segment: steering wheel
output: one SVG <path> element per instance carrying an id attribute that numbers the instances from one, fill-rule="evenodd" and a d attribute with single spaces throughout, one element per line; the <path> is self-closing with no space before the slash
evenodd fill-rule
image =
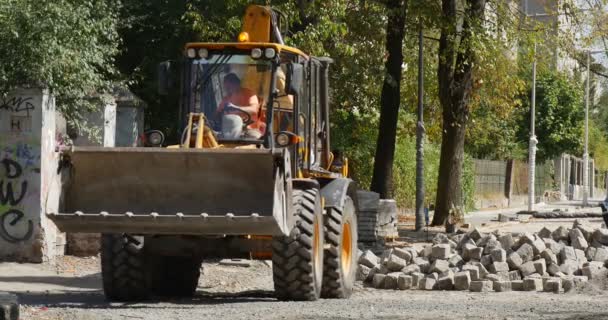
<path id="1" fill-rule="evenodd" d="M 228 112 L 235 112 L 239 114 L 243 119 L 244 124 L 247 125 L 253 123 L 251 115 L 245 111 L 231 104 L 227 104 L 223 110 L 224 114 Z"/>

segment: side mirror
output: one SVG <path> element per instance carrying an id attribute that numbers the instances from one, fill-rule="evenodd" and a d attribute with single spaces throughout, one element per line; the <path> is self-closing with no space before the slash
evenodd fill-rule
<path id="1" fill-rule="evenodd" d="M 300 94 L 303 85 L 304 71 L 303 65 L 295 63 L 287 63 L 286 85 L 285 90 L 287 95 L 296 95 Z"/>
<path id="2" fill-rule="evenodd" d="M 167 95 L 172 86 L 171 75 L 171 61 L 166 61 L 159 64 L 158 69 L 158 93 L 161 95 Z"/>

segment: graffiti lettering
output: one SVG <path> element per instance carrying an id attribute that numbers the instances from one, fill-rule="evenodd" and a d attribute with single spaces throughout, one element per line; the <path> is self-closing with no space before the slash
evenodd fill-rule
<path id="1" fill-rule="evenodd" d="M 7 100 L 3 99 L 0 105 L 0 110 L 6 110 L 11 111 L 17 113 L 21 112 L 25 112 L 27 116 L 30 116 L 30 111 L 34 110 L 35 108 L 31 101 L 33 101 L 31 97 L 26 98 L 20 97 L 14 97 Z"/>
<path id="2" fill-rule="evenodd" d="M 32 220 L 26 219 L 25 214 L 21 211 L 11 207 L 7 212 L 0 213 L 0 237 L 5 240 L 12 243 L 27 240 L 32 236 L 34 228 Z M 15 197 L 15 190 L 13 187 L 14 179 L 19 179 L 23 172 L 21 165 L 17 162 L 7 158 L 1 160 L 1 162 L 5 172 L 4 176 L 7 180 L 0 180 L 0 205 L 4 206 L 8 205 L 13 207 L 19 205 L 24 198 L 28 188 L 28 182 L 24 180 L 21 183 L 21 189 L 18 197 Z"/>

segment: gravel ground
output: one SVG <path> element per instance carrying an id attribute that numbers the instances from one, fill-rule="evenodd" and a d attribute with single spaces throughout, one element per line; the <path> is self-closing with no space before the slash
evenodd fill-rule
<path id="1" fill-rule="evenodd" d="M 94 258 L 87 259 L 66 257 L 59 260 L 55 266 L 43 265 L 24 265 L 30 268 L 39 268 L 42 275 L 55 273 L 57 277 L 15 277 L 22 265 L 8 265 L 13 271 L 13 278 L 0 276 L 0 289 L 18 293 L 21 303 L 22 320 L 155 319 L 446 319 L 608 319 L 608 294 L 592 286 L 581 288 L 576 294 L 561 294 L 520 292 L 500 293 L 479 293 L 444 291 L 396 291 L 376 290 L 358 285 L 350 300 L 322 300 L 315 302 L 278 302 L 273 298 L 271 269 L 269 263 L 258 261 L 247 267 L 222 266 L 215 262 L 205 263 L 197 295 L 192 299 L 131 304 L 107 303 L 100 289 L 99 260 Z M 58 288 L 55 278 L 63 279 L 63 287 Z M 0 264 L 0 274 L 6 274 L 6 265 Z M 9 278 L 11 290 L 6 288 Z"/>

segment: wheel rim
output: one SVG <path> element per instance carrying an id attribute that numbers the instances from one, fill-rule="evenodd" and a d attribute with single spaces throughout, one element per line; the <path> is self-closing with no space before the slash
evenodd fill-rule
<path id="1" fill-rule="evenodd" d="M 350 273 L 352 258 L 352 237 L 350 223 L 346 222 L 343 227 L 342 235 L 341 258 L 341 265 L 342 269 L 346 275 Z"/>

